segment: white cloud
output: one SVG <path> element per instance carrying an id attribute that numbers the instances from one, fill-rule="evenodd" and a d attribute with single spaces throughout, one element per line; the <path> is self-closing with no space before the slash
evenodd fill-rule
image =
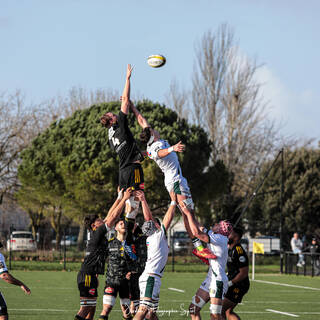
<path id="1" fill-rule="evenodd" d="M 299 91 L 294 91 L 285 85 L 284 81 L 273 72 L 270 68 L 263 66 L 257 71 L 257 81 L 263 84 L 262 90 L 264 99 L 270 103 L 271 111 L 270 116 L 285 124 L 284 133 L 297 136 L 297 137 L 314 138 L 320 139 L 320 129 L 318 124 L 318 120 L 320 117 L 320 96 L 310 89 L 307 89 Z"/>

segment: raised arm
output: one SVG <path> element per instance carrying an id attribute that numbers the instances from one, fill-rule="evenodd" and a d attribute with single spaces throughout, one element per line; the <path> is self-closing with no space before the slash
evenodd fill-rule
<path id="1" fill-rule="evenodd" d="M 118 205 L 122 199 L 123 197 L 123 193 L 124 189 L 119 190 L 121 189 L 118 186 L 118 196 L 116 200 L 111 207 L 108 212 L 107 217 L 111 214 L 111 213 Z"/>
<path id="2" fill-rule="evenodd" d="M 139 111 L 134 105 L 131 100 L 130 102 L 130 107 L 136 118 L 139 124 L 143 129 L 147 127 L 151 127 L 150 126 L 147 121 L 142 115 Z"/>
<path id="3" fill-rule="evenodd" d="M 130 64 L 127 65 L 126 79 L 125 86 L 123 90 L 121 102 L 121 111 L 125 114 L 127 115 L 129 113 L 130 97 L 130 79 L 132 71 L 133 68 L 132 68 Z"/>
<path id="4" fill-rule="evenodd" d="M 142 206 L 143 216 L 144 214 L 144 219 L 145 221 L 149 221 L 151 220 L 155 221 L 152 214 L 147 202 L 144 195 L 144 192 L 140 190 L 139 190 L 137 191 L 136 192 L 136 196 L 140 201 Z"/>
<path id="5" fill-rule="evenodd" d="M 163 219 L 162 224 L 167 231 L 170 226 L 171 222 L 172 222 L 176 207 L 176 203 L 177 197 L 173 190 L 171 193 L 170 191 L 171 202 L 169 207 Z"/>
<path id="6" fill-rule="evenodd" d="M 113 227 L 116 220 L 117 220 L 121 213 L 125 205 L 126 200 L 130 198 L 131 197 L 132 189 L 130 186 L 124 193 L 123 197 L 118 204 L 111 212 L 109 211 L 107 216 L 104 220 L 104 222 L 109 228 Z M 117 198 L 116 202 L 119 201 Z"/>
<path id="7" fill-rule="evenodd" d="M 184 146 L 180 140 L 178 143 L 173 146 L 172 146 L 168 148 L 162 149 L 158 151 L 158 157 L 161 158 L 165 157 L 169 154 L 174 151 L 175 152 L 183 152 L 185 149 L 185 144 Z"/>

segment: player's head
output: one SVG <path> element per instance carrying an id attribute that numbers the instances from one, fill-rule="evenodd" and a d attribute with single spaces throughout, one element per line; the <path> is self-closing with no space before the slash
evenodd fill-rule
<path id="1" fill-rule="evenodd" d="M 243 234 L 243 230 L 240 228 L 236 227 L 235 226 L 229 236 L 229 240 L 230 239 L 232 243 L 240 241 L 240 238 L 241 240 Z"/>
<path id="2" fill-rule="evenodd" d="M 89 215 L 85 217 L 84 221 L 85 227 L 89 230 L 95 230 L 102 225 L 103 225 L 104 222 L 103 221 L 98 215 Z"/>
<path id="3" fill-rule="evenodd" d="M 154 234 L 158 229 L 156 224 L 153 220 L 149 220 L 144 222 L 141 229 L 142 229 L 143 234 L 148 237 Z"/>
<path id="4" fill-rule="evenodd" d="M 297 239 L 299 238 L 299 234 L 297 232 L 293 234 L 293 236 L 296 240 Z"/>
<path id="5" fill-rule="evenodd" d="M 124 218 L 120 218 L 115 222 L 115 226 L 114 227 L 117 232 L 118 233 L 123 235 L 126 234 L 126 225 L 125 220 Z"/>
<path id="6" fill-rule="evenodd" d="M 117 115 L 116 115 L 111 112 L 106 112 L 100 119 L 101 125 L 107 128 L 109 128 L 117 122 Z"/>
<path id="7" fill-rule="evenodd" d="M 145 144 L 150 145 L 155 141 L 159 140 L 160 136 L 160 134 L 155 130 L 150 127 L 145 127 L 140 134 L 140 141 Z"/>
<path id="8" fill-rule="evenodd" d="M 218 233 L 227 237 L 230 235 L 233 229 L 232 225 L 229 221 L 225 220 L 221 220 L 220 222 L 215 224 L 213 228 L 213 231 L 216 233 Z"/>

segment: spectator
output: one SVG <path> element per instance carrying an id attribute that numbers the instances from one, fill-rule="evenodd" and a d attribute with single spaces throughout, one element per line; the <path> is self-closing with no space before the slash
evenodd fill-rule
<path id="1" fill-rule="evenodd" d="M 294 233 L 290 243 L 291 243 L 291 247 L 293 252 L 294 253 L 299 255 L 299 259 L 297 263 L 297 267 L 302 267 L 305 263 L 304 259 L 304 255 L 302 253 L 303 244 L 300 238 L 298 233 Z"/>
<path id="2" fill-rule="evenodd" d="M 311 262 L 314 269 L 314 273 L 316 276 L 320 275 L 320 247 L 318 243 L 316 238 L 313 238 L 312 241 L 311 245 L 307 247 L 311 254 Z"/>

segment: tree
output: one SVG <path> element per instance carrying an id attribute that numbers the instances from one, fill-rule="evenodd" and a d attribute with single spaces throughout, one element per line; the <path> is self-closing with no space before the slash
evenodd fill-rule
<path id="1" fill-rule="evenodd" d="M 286 151 L 284 164 L 285 172 L 284 194 L 283 217 L 283 240 L 289 249 L 289 242 L 294 232 L 298 232 L 305 235 L 310 238 L 315 234 L 320 235 L 319 221 L 320 217 L 320 150 L 310 148 L 302 147 Z M 278 163 L 270 173 L 259 193 L 255 202 L 248 212 L 249 228 L 253 236 L 258 231 L 263 234 L 279 236 L 280 210 L 280 197 L 281 175 L 280 163 Z M 261 177 L 270 166 L 270 163 L 266 163 L 261 173 Z"/>
<path id="2" fill-rule="evenodd" d="M 30 187 L 41 202 L 46 203 L 45 208 L 50 208 L 53 217 L 58 217 L 60 212 L 69 217 L 76 219 L 80 222 L 85 214 L 94 213 L 106 214 L 115 197 L 118 181 L 118 161 L 115 154 L 111 150 L 108 143 L 108 131 L 100 125 L 100 116 L 107 111 L 119 112 L 120 106 L 119 102 L 111 102 L 98 105 L 94 105 L 88 109 L 76 111 L 72 117 L 54 122 L 46 131 L 35 138 L 30 147 L 23 151 L 21 164 L 19 168 L 19 178 L 23 187 Z M 210 143 L 204 130 L 194 125 L 190 126 L 185 120 L 179 120 L 175 112 L 158 104 L 154 104 L 149 101 L 144 101 L 137 104 L 139 109 L 159 132 L 172 143 L 182 140 L 187 145 L 187 150 L 181 157 L 183 171 L 189 182 L 196 201 L 203 199 L 204 195 L 215 197 L 214 193 L 210 192 L 212 183 L 220 187 L 212 190 L 222 190 L 224 183 L 223 179 L 213 182 L 211 178 L 215 176 L 225 178 L 224 176 L 215 172 L 214 168 L 208 168 L 208 155 L 210 151 Z M 143 163 L 145 175 L 147 198 L 153 206 L 160 206 L 169 201 L 169 197 L 164 187 L 162 175 L 158 167 L 150 160 Z M 133 133 L 136 137 L 140 132 L 140 128 L 133 115 L 129 114 L 129 123 Z M 207 182 L 205 187 L 203 181 Z"/>
<path id="3" fill-rule="evenodd" d="M 255 77 L 259 67 L 255 61 L 240 55 L 234 36 L 233 30 L 227 25 L 223 23 L 215 33 L 208 31 L 202 38 L 196 49 L 196 62 L 194 67 L 192 97 L 196 123 L 206 129 L 212 142 L 211 158 L 213 162 L 221 159 L 232 174 L 230 193 L 235 193 L 232 197 L 244 196 L 252 186 L 253 179 L 264 161 L 273 153 L 280 141 L 277 128 L 274 122 L 268 120 L 268 108 L 261 94 L 261 85 L 257 82 Z"/>

